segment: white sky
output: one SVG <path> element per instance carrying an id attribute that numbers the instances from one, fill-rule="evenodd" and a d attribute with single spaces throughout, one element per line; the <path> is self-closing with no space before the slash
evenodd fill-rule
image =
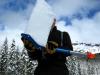
<path id="1" fill-rule="evenodd" d="M 67 25 L 64 24 L 66 24 L 64 20 L 57 21 L 57 26 L 59 30 L 65 31 L 69 32 L 70 36 L 71 36 L 72 42 L 78 41 L 87 42 L 93 42 L 100 43 L 99 40 L 100 42 L 100 35 L 99 31 L 100 27 L 100 11 L 99 11 L 91 18 L 87 18 L 86 15 L 89 11 L 90 9 L 94 9 L 98 7 L 99 9 L 98 5 L 100 4 L 100 1 L 96 0 L 58 0 L 53 3 L 52 3 L 51 7 L 53 12 L 54 12 L 57 19 L 58 19 L 62 16 L 69 16 L 67 17 L 71 18 L 74 16 L 72 15 L 78 12 L 82 14 L 81 15 L 83 18 L 80 20 L 76 18 L 72 19 L 71 20 L 72 25 L 65 26 Z M 23 33 L 26 26 L 27 28 L 28 19 L 31 14 L 32 8 L 33 10 L 33 5 L 31 4 L 29 4 L 27 8 L 25 10 L 18 12 L 14 12 L 9 10 L 5 12 L 4 11 L 4 15 L 0 16 L 0 20 L 2 21 L 5 26 L 5 30 L 4 31 L 0 31 L 0 41 L 2 41 L 5 37 L 6 36 L 7 36 L 9 40 L 10 38 L 10 40 L 14 38 L 15 39 L 17 39 L 16 44 L 17 42 L 18 46 L 21 41 L 20 38 L 20 34 L 22 31 Z"/>

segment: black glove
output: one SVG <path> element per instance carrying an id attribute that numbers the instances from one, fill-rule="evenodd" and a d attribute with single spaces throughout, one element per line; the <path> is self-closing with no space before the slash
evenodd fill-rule
<path id="1" fill-rule="evenodd" d="M 28 40 L 22 37 L 21 39 L 23 43 L 25 48 L 30 52 L 34 52 L 35 50 L 35 48 L 31 41 Z"/>
<path id="2" fill-rule="evenodd" d="M 58 43 L 57 43 L 53 41 L 48 41 L 47 44 L 47 52 L 50 54 L 54 54 L 56 52 L 55 49 L 56 48 L 58 47 Z"/>

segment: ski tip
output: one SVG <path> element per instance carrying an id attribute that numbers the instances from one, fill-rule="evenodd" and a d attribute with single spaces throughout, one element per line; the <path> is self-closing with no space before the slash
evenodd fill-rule
<path id="1" fill-rule="evenodd" d="M 88 59 L 92 59 L 96 58 L 96 55 L 90 52 L 87 52 L 87 57 Z"/>

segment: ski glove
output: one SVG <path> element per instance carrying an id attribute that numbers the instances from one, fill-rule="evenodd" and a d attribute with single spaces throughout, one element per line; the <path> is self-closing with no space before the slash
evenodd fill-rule
<path id="1" fill-rule="evenodd" d="M 22 37 L 21 39 L 23 42 L 25 48 L 30 52 L 35 52 L 35 48 L 31 41 L 28 40 Z"/>
<path id="2" fill-rule="evenodd" d="M 58 46 L 58 43 L 57 43 L 53 41 L 48 41 L 47 43 L 46 50 L 47 48 L 47 53 L 52 54 L 53 54 L 57 51 L 55 50 Z"/>

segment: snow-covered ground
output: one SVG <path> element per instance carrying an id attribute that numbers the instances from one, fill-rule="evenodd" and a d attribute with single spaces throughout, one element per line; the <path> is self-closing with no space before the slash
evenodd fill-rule
<path id="1" fill-rule="evenodd" d="M 74 50 L 76 51 L 80 51 L 87 52 L 88 51 L 89 52 L 96 53 L 100 53 L 100 45 L 98 44 L 88 44 L 84 43 L 84 44 L 77 43 L 77 45 L 73 45 Z M 99 46 L 96 46 L 97 45 Z"/>
<path id="2" fill-rule="evenodd" d="M 96 58 L 94 59 L 90 59 L 78 57 L 74 56 L 69 58 L 68 63 L 67 65 L 70 71 L 70 75 L 100 75 L 100 44 L 91 44 L 83 43 L 85 44 L 81 43 L 82 44 L 78 43 L 75 43 L 73 46 L 75 51 L 85 52 L 90 51 L 88 52 L 96 53 Z"/>
<path id="3" fill-rule="evenodd" d="M 100 61 L 100 57 L 99 59 L 97 58 L 92 60 L 79 58 L 76 58 L 76 61 L 74 56 L 73 58 L 69 59 L 68 62 L 68 64 L 69 62 L 68 67 L 70 71 L 71 75 L 100 75 L 100 63 L 99 65 Z M 100 56 L 100 55 L 99 54 L 99 56 Z"/>

